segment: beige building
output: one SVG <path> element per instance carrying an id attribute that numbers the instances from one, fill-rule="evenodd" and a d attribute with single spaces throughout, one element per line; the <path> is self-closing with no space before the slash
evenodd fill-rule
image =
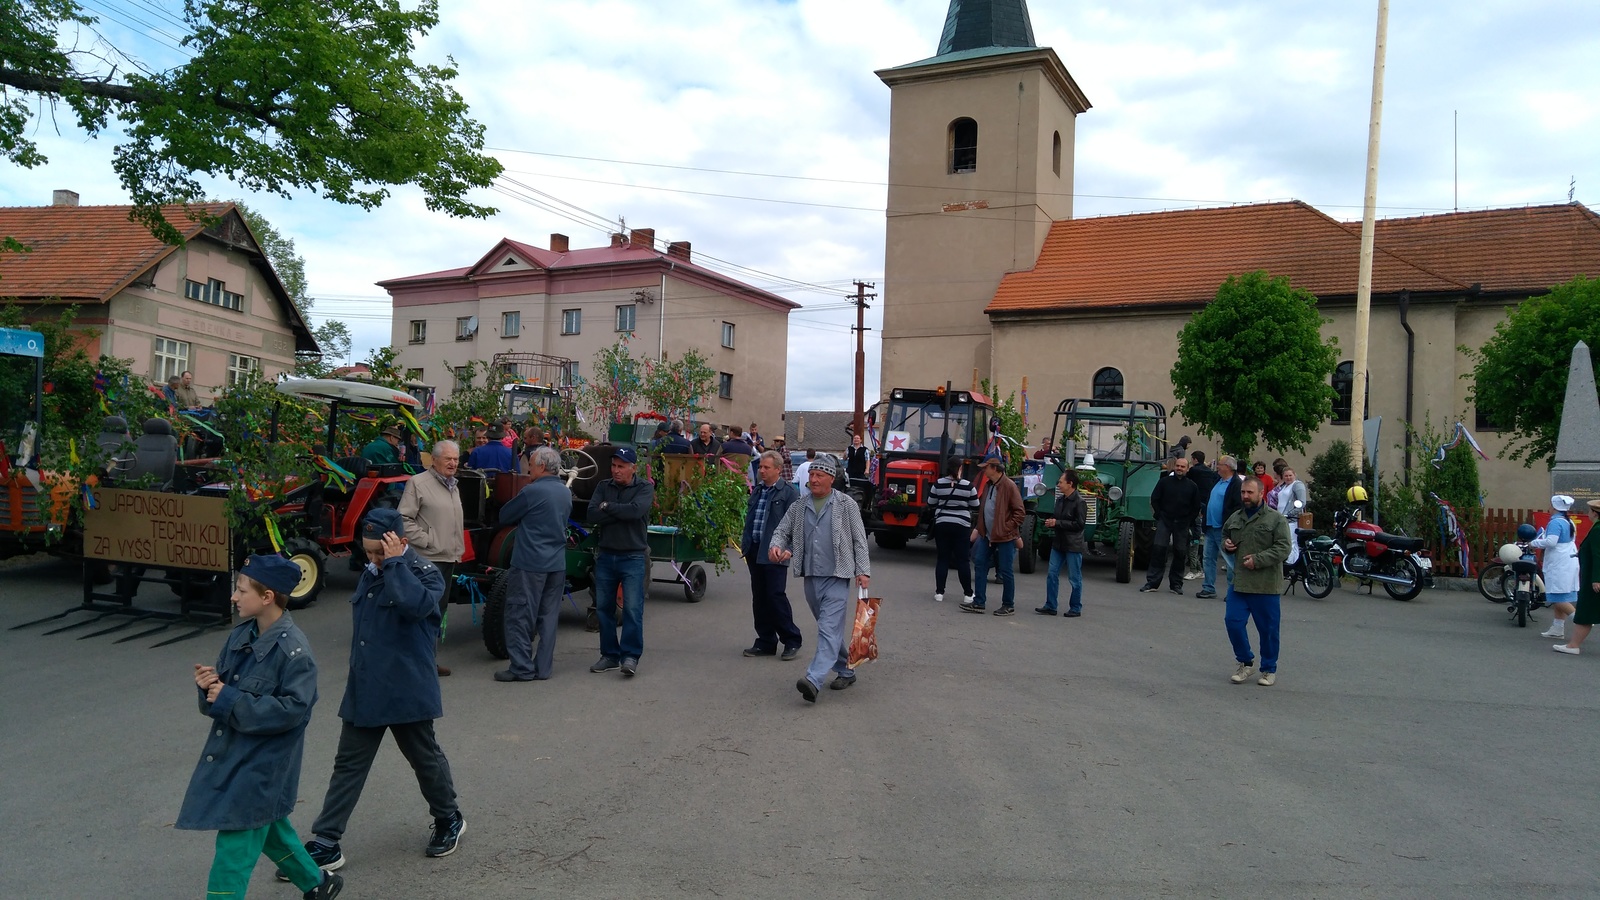
<path id="1" fill-rule="evenodd" d="M 187 218 L 181 205 L 164 208 L 162 213 L 184 238 L 182 245 L 167 245 L 129 217 L 131 206 L 79 206 L 74 191 L 56 191 L 53 206 L 0 208 L 0 234 L 14 237 L 32 249 L 26 254 L 0 254 L 0 295 L 37 308 L 33 315 L 54 318 L 63 304 L 79 304 L 76 324 L 99 332 L 86 342 L 91 358 L 102 354 L 131 360 L 132 371 L 156 384 L 188 369 L 194 373 L 194 386 L 203 400 L 254 370 L 270 378 L 293 369 L 296 352 L 317 352 L 317 344 L 241 216 L 229 202 L 194 207 L 217 221 L 210 225 Z"/>
<path id="2" fill-rule="evenodd" d="M 1034 46 L 1024 0 L 952 1 L 938 56 L 876 73 L 891 88 L 890 199 L 886 230 L 882 387 L 970 384 L 975 373 L 992 378 L 1002 396 L 1027 384 L 1035 443 L 1044 436 L 1060 399 L 1104 395 L 1160 402 L 1173 413 L 1172 369 L 1180 330 L 1228 277 L 1262 269 L 1313 293 L 1341 350 L 1341 366 L 1333 381 L 1342 403 L 1303 454 L 1280 454 L 1301 468 L 1334 439 L 1347 439 L 1360 227 L 1296 202 L 1072 220 L 1072 120 L 1089 106 L 1051 50 Z M 1408 444 L 1405 421 L 1445 430 L 1462 420 L 1492 459 L 1480 465 L 1487 506 L 1540 507 L 1549 493 L 1549 473 L 1496 458 L 1506 440 L 1468 404 L 1470 359 L 1457 348 L 1481 346 L 1512 305 L 1581 274 L 1600 273 L 1600 218 L 1575 204 L 1386 220 L 1378 222 L 1369 341 L 1367 415 L 1382 418 L 1379 467 L 1390 473 L 1422 464 L 1423 450 Z M 1169 435 L 1193 434 L 1210 456 L 1217 448 L 1173 414 Z"/>
<path id="3" fill-rule="evenodd" d="M 591 371 L 596 353 L 627 335 L 636 358 L 677 358 L 691 348 L 699 350 L 718 374 L 716 393 L 705 403 L 713 409 L 700 418 L 719 424 L 777 421 L 785 406 L 788 314 L 798 303 L 740 282 L 695 263 L 689 242 L 674 242 L 657 251 L 653 229 L 635 229 L 628 235 L 614 235 L 608 247 L 571 249 L 566 235 L 553 234 L 548 249 L 504 239 L 471 266 L 379 282 L 393 301 L 392 343 L 409 378 L 435 386 L 439 400 L 448 399 L 464 366 L 471 360 L 490 360 L 500 352 L 538 353 L 572 360 L 566 382 L 605 376 Z"/>

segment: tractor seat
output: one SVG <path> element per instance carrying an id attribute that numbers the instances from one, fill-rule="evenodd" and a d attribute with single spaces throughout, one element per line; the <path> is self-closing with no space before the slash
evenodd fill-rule
<path id="1" fill-rule="evenodd" d="M 1403 551 L 1412 551 L 1422 549 L 1425 543 L 1424 539 L 1381 532 L 1374 539 L 1394 550 Z"/>
<path id="2" fill-rule="evenodd" d="M 334 459 L 335 464 L 347 471 L 353 476 L 359 479 L 367 476 L 370 464 L 364 457 L 357 456 Z"/>
<path id="3" fill-rule="evenodd" d="M 148 475 L 152 475 L 158 485 L 165 485 L 172 480 L 177 460 L 177 441 L 169 421 L 159 418 L 152 418 L 143 423 L 143 434 L 134 442 L 135 448 L 132 464 L 123 474 L 126 479 L 135 479 Z"/>
<path id="4" fill-rule="evenodd" d="M 133 463 L 132 453 L 124 448 L 135 442 L 128 430 L 126 420 L 120 416 L 106 416 L 103 420 L 100 431 L 95 438 L 95 443 L 101 454 L 108 473 L 119 474 L 127 470 Z"/>

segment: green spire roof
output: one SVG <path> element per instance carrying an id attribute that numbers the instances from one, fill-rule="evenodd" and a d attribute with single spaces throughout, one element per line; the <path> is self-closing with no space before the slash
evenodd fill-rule
<path id="1" fill-rule="evenodd" d="M 1033 48 L 1036 46 L 1025 0 L 951 0 L 938 50 L 939 56 L 963 51 L 994 47 Z"/>

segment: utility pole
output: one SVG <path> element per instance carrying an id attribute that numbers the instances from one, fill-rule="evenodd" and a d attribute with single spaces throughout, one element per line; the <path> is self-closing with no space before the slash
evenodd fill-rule
<path id="1" fill-rule="evenodd" d="M 1351 411 L 1351 451 L 1355 473 L 1360 474 L 1363 469 L 1365 440 L 1364 429 L 1369 330 L 1377 184 L 1387 32 L 1388 0 L 1379 0 L 1365 189 L 1363 224 L 1361 234 L 1355 325 L 1355 338 Z"/>
<path id="2" fill-rule="evenodd" d="M 855 356 L 855 398 L 852 435 L 861 436 L 865 441 L 864 402 L 865 368 L 864 333 L 867 329 L 863 323 L 868 299 L 876 299 L 876 293 L 867 293 L 867 288 L 876 287 L 874 283 L 855 281 L 856 293 L 853 299 L 857 309 L 857 324 L 853 327 L 857 337 L 857 344 Z"/>

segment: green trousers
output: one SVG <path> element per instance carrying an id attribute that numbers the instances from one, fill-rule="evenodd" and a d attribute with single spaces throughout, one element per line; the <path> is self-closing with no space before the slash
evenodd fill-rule
<path id="1" fill-rule="evenodd" d="M 264 854 L 289 876 L 292 883 L 303 892 L 311 891 L 322 883 L 323 874 L 307 853 L 286 816 L 261 828 L 218 832 L 214 857 L 208 881 L 207 899 L 245 897 L 258 857 Z"/>

